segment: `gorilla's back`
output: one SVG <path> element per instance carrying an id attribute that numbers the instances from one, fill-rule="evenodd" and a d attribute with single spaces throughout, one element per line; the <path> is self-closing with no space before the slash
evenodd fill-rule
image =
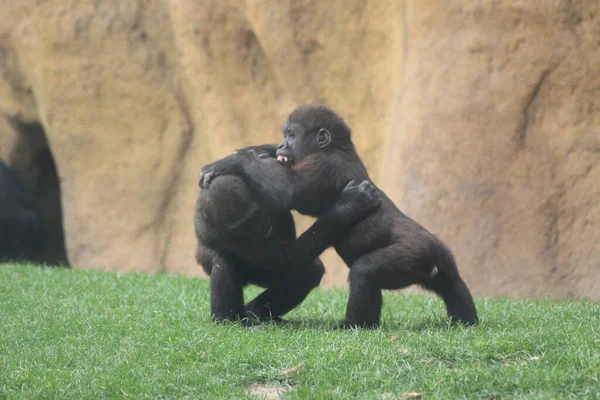
<path id="1" fill-rule="evenodd" d="M 222 242 L 222 239 L 229 234 L 229 227 L 238 225 L 247 219 L 249 211 L 256 207 L 256 203 L 250 190 L 242 178 L 232 175 L 227 175 L 223 176 L 219 176 L 213 179 L 208 189 L 201 189 L 196 206 L 196 214 L 195 219 L 196 233 L 199 239 L 209 243 L 215 241 Z"/>

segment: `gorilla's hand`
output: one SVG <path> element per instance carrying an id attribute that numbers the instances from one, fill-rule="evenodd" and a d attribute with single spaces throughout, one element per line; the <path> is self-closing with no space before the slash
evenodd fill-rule
<path id="1" fill-rule="evenodd" d="M 203 189 L 208 189 L 212 180 L 218 176 L 227 175 L 238 174 L 240 170 L 243 159 L 243 155 L 236 151 L 232 154 L 221 159 L 215 161 L 202 167 L 199 174 L 199 186 Z"/>
<path id="2" fill-rule="evenodd" d="M 212 166 L 208 165 L 200 169 L 199 176 L 199 187 L 202 189 L 208 189 L 209 186 L 211 181 L 215 176 L 214 175 L 214 170 L 210 167 Z"/>
<path id="3" fill-rule="evenodd" d="M 357 218 L 363 218 L 369 215 L 379 209 L 382 203 L 380 192 L 371 182 L 365 180 L 358 184 L 353 180 L 351 180 L 342 191 L 340 198 L 334 207 L 339 214 L 346 216 L 351 215 Z"/>
<path id="4" fill-rule="evenodd" d="M 256 159 L 262 160 L 269 159 L 275 159 L 276 145 L 265 144 L 267 145 L 251 146 L 237 150 L 232 154 L 223 158 L 206 165 L 200 170 L 199 179 L 199 186 L 203 189 L 208 189 L 212 180 L 218 176 L 234 174 L 239 175 L 243 169 L 243 165 L 251 162 Z"/>

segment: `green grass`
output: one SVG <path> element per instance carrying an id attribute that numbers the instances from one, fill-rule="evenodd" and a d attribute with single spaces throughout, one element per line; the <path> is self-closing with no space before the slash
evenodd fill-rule
<path id="1" fill-rule="evenodd" d="M 286 316 L 289 324 L 244 328 L 235 324 L 214 324 L 209 319 L 207 281 L 178 276 L 107 273 L 8 265 L 0 265 L 0 398 L 203 398 L 252 398 L 247 389 L 254 384 L 272 385 L 289 390 L 282 397 L 303 399 L 358 398 L 364 399 L 401 398 L 404 392 L 422 392 L 425 399 L 484 398 L 600 398 L 600 304 L 591 302 L 515 300 L 477 300 L 482 325 L 476 328 L 448 327 L 441 301 L 432 296 L 385 293 L 382 330 L 335 331 L 331 328 L 344 313 L 347 291 L 314 291 L 300 307 Z M 249 289 L 248 298 L 259 292 L 256 288 Z M 302 365 L 298 372 L 285 370 Z"/>

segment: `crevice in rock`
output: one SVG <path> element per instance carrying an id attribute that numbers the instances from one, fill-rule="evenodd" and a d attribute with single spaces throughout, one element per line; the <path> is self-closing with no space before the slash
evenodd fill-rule
<path id="1" fill-rule="evenodd" d="M 181 141 L 176 151 L 177 155 L 174 162 L 171 173 L 172 177 L 163 191 L 164 195 L 154 218 L 140 227 L 137 231 L 138 236 L 149 229 L 155 230 L 158 226 L 163 235 L 157 242 L 158 273 L 163 273 L 167 272 L 166 262 L 168 251 L 173 235 L 173 227 L 168 225 L 172 206 L 184 175 L 185 164 L 195 130 L 194 121 L 182 93 L 181 84 L 171 70 L 164 49 L 145 31 L 145 23 L 142 9 L 138 7 L 133 24 L 130 28 L 131 34 L 136 36 L 131 42 L 136 42 L 137 38 L 142 38 L 140 45 L 152 51 L 156 56 L 149 61 L 159 68 L 162 83 L 169 89 L 174 101 L 181 113 Z M 166 122 L 160 130 L 162 137 L 167 126 Z"/>
<path id="2" fill-rule="evenodd" d="M 40 172 L 38 184 L 34 193 L 36 201 L 40 207 L 40 211 L 49 232 L 49 242 L 44 255 L 44 262 L 49 264 L 64 265 L 68 265 L 64 236 L 63 217 L 62 209 L 60 181 L 57 172 L 55 163 L 50 149 L 47 147 L 37 154 L 36 161 L 37 167 Z"/>
<path id="3" fill-rule="evenodd" d="M 526 98 L 523 109 L 521 123 L 519 129 L 519 144 L 522 149 L 525 145 L 527 135 L 527 131 L 529 126 L 530 114 L 531 108 L 538 96 L 540 92 L 541 88 L 545 81 L 551 71 L 552 70 L 548 69 L 543 71 L 535 85 L 530 93 Z"/>
<path id="4" fill-rule="evenodd" d="M 561 205 L 564 194 L 564 188 L 560 187 L 557 192 L 551 195 L 546 202 L 544 212 L 546 218 L 547 224 L 545 231 L 545 253 L 547 256 L 547 260 L 551 273 L 555 273 L 560 270 L 558 263 L 558 247 L 560 235 L 558 223 L 561 212 Z"/>
<path id="5" fill-rule="evenodd" d="M 542 72 L 536 83 L 530 93 L 526 98 L 523 107 L 521 123 L 518 130 L 519 146 L 521 149 L 525 147 L 530 121 L 532 117 L 531 113 L 531 109 L 537 100 L 541 91 L 542 86 L 544 85 L 549 75 L 558 69 L 568 56 L 568 54 L 563 54 L 559 56 L 558 60 L 551 62 L 551 65 L 544 70 Z"/>
<path id="6" fill-rule="evenodd" d="M 177 154 L 176 161 L 173 167 L 173 178 L 164 191 L 165 195 L 162 203 L 158 211 L 159 222 L 163 232 L 167 232 L 164 237 L 163 249 L 160 255 L 160 272 L 166 272 L 166 260 L 168 253 L 168 248 L 173 235 L 172 228 L 167 227 L 167 219 L 170 214 L 170 208 L 173 202 L 178 187 L 180 186 L 185 166 L 186 157 L 191 147 L 190 145 L 193 138 L 195 128 L 193 119 L 181 92 L 178 88 L 173 90 L 175 101 L 182 115 L 183 121 L 181 143 L 177 150 Z"/>
<path id="7" fill-rule="evenodd" d="M 13 170 L 31 191 L 36 205 L 48 233 L 48 241 L 40 260 L 44 264 L 68 266 L 64 236 L 63 217 L 60 182 L 53 156 L 47 142 L 45 131 L 40 123 L 27 123 L 14 119 L 10 121 L 19 134 L 19 140 L 12 153 L 10 163 Z"/>

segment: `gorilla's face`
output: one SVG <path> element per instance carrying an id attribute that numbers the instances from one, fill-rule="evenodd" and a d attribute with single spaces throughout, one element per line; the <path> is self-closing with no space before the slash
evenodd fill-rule
<path id="1" fill-rule="evenodd" d="M 330 109 L 321 105 L 303 105 L 295 109 L 288 117 L 282 128 L 284 139 L 279 145 L 276 153 L 278 161 L 283 165 L 292 166 L 299 163 L 309 155 L 330 150 L 335 147 L 339 147 L 350 142 L 350 130 L 341 118 Z"/>

